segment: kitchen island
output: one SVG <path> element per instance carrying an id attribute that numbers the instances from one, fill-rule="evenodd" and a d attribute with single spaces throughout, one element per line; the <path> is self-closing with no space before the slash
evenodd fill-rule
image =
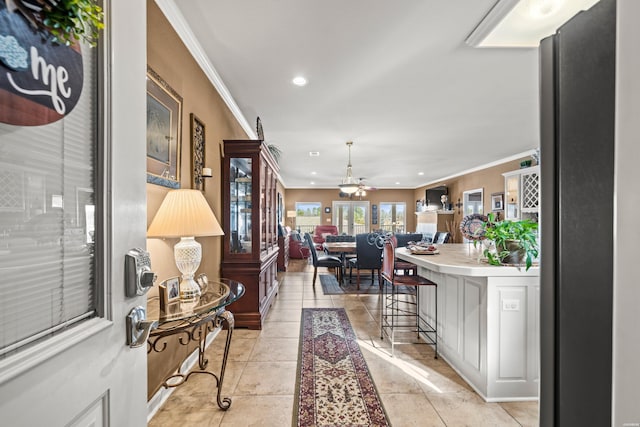
<path id="1" fill-rule="evenodd" d="M 419 265 L 419 274 L 438 284 L 438 353 L 488 402 L 526 400 L 536 400 L 538 396 L 539 374 L 539 303 L 540 299 L 539 266 L 534 266 L 525 272 L 525 267 L 505 266 L 493 266 L 480 259 L 481 250 L 470 244 L 445 244 L 437 246 L 439 253 L 435 255 L 413 255 L 407 248 L 398 248 L 395 253 L 398 258 Z M 431 287 L 419 287 L 418 293 L 421 315 L 431 322 L 435 320 L 435 290 Z"/>

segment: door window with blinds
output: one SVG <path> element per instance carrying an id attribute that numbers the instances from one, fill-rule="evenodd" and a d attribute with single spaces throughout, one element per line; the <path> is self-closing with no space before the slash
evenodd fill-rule
<path id="1" fill-rule="evenodd" d="M 33 344 L 41 341 L 96 315 L 96 268 L 95 253 L 97 214 L 100 210 L 96 205 L 97 194 L 96 177 L 98 134 L 98 117 L 97 56 L 96 49 L 82 48 L 83 79 L 81 95 L 73 110 L 62 119 L 46 125 L 30 126 L 19 126 L 0 123 L 0 360 L 15 354 Z"/>

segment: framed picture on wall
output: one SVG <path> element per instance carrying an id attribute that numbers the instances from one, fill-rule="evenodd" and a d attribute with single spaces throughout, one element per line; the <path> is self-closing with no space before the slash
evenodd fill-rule
<path id="1" fill-rule="evenodd" d="M 492 193 L 491 198 L 491 207 L 492 211 L 500 211 L 504 210 L 504 193 Z"/>
<path id="2" fill-rule="evenodd" d="M 182 97 L 169 86 L 154 70 L 148 67 L 147 72 L 147 127 L 146 136 L 147 158 L 147 182 L 172 188 L 180 188 L 181 119 L 182 115 Z"/>

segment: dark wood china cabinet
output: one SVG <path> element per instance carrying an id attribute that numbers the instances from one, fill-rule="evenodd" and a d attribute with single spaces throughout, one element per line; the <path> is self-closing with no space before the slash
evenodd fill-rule
<path id="1" fill-rule="evenodd" d="M 276 189 L 278 167 L 273 157 L 264 143 L 259 140 L 224 140 L 223 180 L 222 185 L 224 218 L 223 225 L 225 233 L 223 241 L 223 252 L 221 268 L 222 277 L 244 283 L 246 290 L 244 297 L 235 302 L 229 309 L 234 313 L 236 326 L 260 329 L 278 289 L 277 272 L 278 240 L 277 226 Z"/>

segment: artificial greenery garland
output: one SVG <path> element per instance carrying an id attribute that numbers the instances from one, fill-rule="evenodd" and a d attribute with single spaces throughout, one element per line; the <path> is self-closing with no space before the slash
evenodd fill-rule
<path id="1" fill-rule="evenodd" d="M 70 45 L 78 41 L 83 40 L 91 46 L 96 46 L 100 30 L 104 29 L 104 16 L 103 9 L 93 0 L 5 0 L 6 6 L 10 12 L 19 11 L 34 29 L 52 34 L 51 42 Z"/>

